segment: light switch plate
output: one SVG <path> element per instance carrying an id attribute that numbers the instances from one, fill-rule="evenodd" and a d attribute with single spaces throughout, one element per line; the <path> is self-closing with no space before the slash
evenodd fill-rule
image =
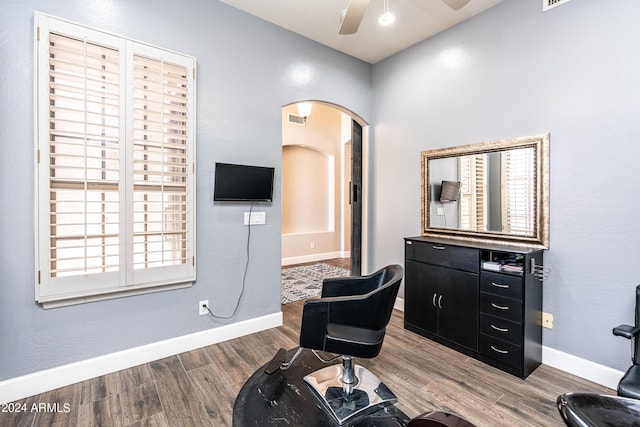
<path id="1" fill-rule="evenodd" d="M 244 212 L 244 225 L 261 225 L 266 224 L 266 212 L 262 211 L 260 212 Z M 251 221 L 249 218 L 250 213 L 251 215 Z"/>

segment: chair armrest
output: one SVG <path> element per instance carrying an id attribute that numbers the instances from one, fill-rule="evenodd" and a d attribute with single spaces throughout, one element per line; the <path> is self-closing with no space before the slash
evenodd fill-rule
<path id="1" fill-rule="evenodd" d="M 324 279 L 322 286 L 321 298 L 338 297 L 356 295 L 364 295 L 375 289 L 378 285 L 379 281 L 368 277 L 350 276 L 352 277 L 345 277 Z"/>
<path id="2" fill-rule="evenodd" d="M 301 347 L 313 349 L 319 349 L 323 348 L 326 327 L 329 317 L 329 304 L 325 301 L 321 299 L 311 299 L 304 302 L 301 323 L 301 327 L 299 341 Z"/>
<path id="3" fill-rule="evenodd" d="M 342 296 L 308 300 L 304 302 L 302 318 L 303 328 L 311 333 L 308 334 L 312 337 L 320 338 L 324 336 L 324 332 L 328 323 L 344 324 L 359 327 L 366 326 L 372 322 L 372 316 L 377 316 L 376 313 L 371 312 L 367 298 L 367 295 L 350 295 L 348 296 Z"/>
<path id="4" fill-rule="evenodd" d="M 614 328 L 613 329 L 613 334 L 617 336 L 621 336 L 628 339 L 635 338 L 633 337 L 637 336 L 640 331 L 640 327 L 633 326 L 629 325 L 620 325 Z"/>

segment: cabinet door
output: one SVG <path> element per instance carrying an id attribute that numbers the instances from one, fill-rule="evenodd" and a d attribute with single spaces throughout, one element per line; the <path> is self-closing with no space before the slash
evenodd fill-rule
<path id="1" fill-rule="evenodd" d="M 433 303 L 434 297 L 437 293 L 438 275 L 439 267 L 407 260 L 405 264 L 405 322 L 429 332 L 437 334 L 437 310 Z"/>
<path id="2" fill-rule="evenodd" d="M 437 304 L 439 309 L 438 334 L 442 337 L 476 351 L 478 347 L 478 329 L 479 279 L 478 274 L 445 268 L 440 269 L 440 293 L 443 297 L 438 299 Z"/>

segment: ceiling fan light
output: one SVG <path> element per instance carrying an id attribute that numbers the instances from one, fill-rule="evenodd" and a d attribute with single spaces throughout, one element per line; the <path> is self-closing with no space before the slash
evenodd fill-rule
<path id="1" fill-rule="evenodd" d="M 379 17 L 378 21 L 380 25 L 387 26 L 393 24 L 395 21 L 395 15 L 389 11 L 389 0 L 384 0 L 383 5 L 383 14 Z"/>
<path id="2" fill-rule="evenodd" d="M 379 17 L 378 22 L 380 25 L 387 26 L 393 24 L 395 21 L 395 15 L 392 13 L 387 11 Z"/>

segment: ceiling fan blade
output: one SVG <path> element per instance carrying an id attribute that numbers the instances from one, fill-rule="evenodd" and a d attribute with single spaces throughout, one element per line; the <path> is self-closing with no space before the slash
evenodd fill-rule
<path id="1" fill-rule="evenodd" d="M 470 0 L 442 0 L 446 5 L 455 10 L 459 10 L 470 2 Z"/>
<path id="2" fill-rule="evenodd" d="M 352 34 L 356 33 L 369 3 L 369 0 L 350 0 L 350 1 L 340 28 L 338 33 L 343 35 Z"/>

